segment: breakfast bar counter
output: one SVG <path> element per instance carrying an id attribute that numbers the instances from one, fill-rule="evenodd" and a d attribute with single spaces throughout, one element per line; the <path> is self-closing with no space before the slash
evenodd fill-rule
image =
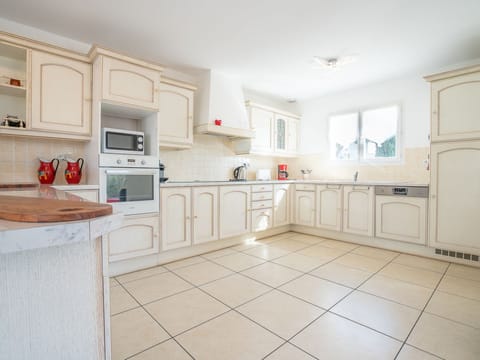
<path id="1" fill-rule="evenodd" d="M 76 221 L 44 222 L 23 222 L 0 220 L 0 350 L 0 359 L 110 359 L 109 316 L 104 315 L 109 313 L 109 286 L 107 274 L 108 261 L 102 236 L 119 227 L 124 219 L 120 213 L 97 217 L 93 215 Z M 73 209 L 83 209 L 89 206 L 93 208 L 109 206 L 86 202 L 82 199 L 50 187 L 40 186 L 26 187 L 3 187 L 0 191 L 0 209 L 4 211 L 7 203 L 11 204 L 13 199 L 9 194 L 20 197 L 41 208 L 43 199 L 61 204 L 76 205 Z"/>

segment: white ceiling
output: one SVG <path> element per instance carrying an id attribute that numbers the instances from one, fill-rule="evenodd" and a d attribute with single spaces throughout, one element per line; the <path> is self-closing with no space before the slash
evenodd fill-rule
<path id="1" fill-rule="evenodd" d="M 480 57 L 480 0 L 215 0 L 88 0 L 76 1 L 54 0 L 16 0 L 0 2 L 0 16 L 15 21 L 87 43 L 96 43 L 109 48 L 183 70 L 213 69 L 240 76 L 246 88 L 286 98 L 303 99 L 412 74 L 422 74 L 442 67 Z M 313 56 L 329 57 L 359 54 L 357 62 L 335 72 L 312 69 L 311 60 Z"/>

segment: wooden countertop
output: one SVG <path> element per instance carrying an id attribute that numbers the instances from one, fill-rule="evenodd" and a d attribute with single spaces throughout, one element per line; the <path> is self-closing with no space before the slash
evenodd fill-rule
<path id="1" fill-rule="evenodd" d="M 110 205 L 84 201 L 64 200 L 35 198 L 19 196 L 0 195 L 0 219 L 23 222 L 57 222 L 81 220 L 89 219 L 112 214 L 112 208 Z"/>

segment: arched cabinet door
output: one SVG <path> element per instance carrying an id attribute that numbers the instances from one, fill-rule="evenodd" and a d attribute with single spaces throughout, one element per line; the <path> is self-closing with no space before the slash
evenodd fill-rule
<path id="1" fill-rule="evenodd" d="M 219 198 L 220 234 L 220 238 L 227 238 L 244 234 L 249 233 L 251 226 L 251 217 L 250 198 L 251 190 L 249 185 L 241 185 L 239 186 L 221 186 L 219 192 L 220 200 Z"/>
<path id="2" fill-rule="evenodd" d="M 32 106 L 31 113 L 31 129 L 77 135 L 91 135 L 91 87 L 92 75 L 91 64 L 38 51 L 32 51 L 31 64 L 31 102 Z"/>
<path id="3" fill-rule="evenodd" d="M 273 188 L 273 226 L 276 227 L 276 226 L 289 225 L 290 223 L 290 192 L 289 190 L 290 184 L 275 184 Z"/>
<path id="4" fill-rule="evenodd" d="M 295 192 L 295 223 L 299 225 L 309 226 L 311 227 L 315 226 L 315 192 L 313 187 L 311 191 L 297 190 Z"/>
<path id="5" fill-rule="evenodd" d="M 208 187 L 193 187 L 192 190 L 193 218 L 193 243 L 195 244 L 218 240 L 218 189 L 215 185 Z"/>
<path id="6" fill-rule="evenodd" d="M 316 193 L 317 193 L 316 227 L 337 231 L 341 231 L 342 207 L 342 185 L 317 185 Z"/>
<path id="7" fill-rule="evenodd" d="M 344 186 L 344 192 L 343 196 L 344 200 L 343 232 L 367 236 L 373 236 L 373 217 L 374 195 L 374 188 L 371 186 Z"/>
<path id="8" fill-rule="evenodd" d="M 160 86 L 159 99 L 160 103 L 159 110 L 159 122 L 158 126 L 159 142 L 160 146 L 164 147 L 179 148 L 187 148 L 192 146 L 193 142 L 193 114 L 194 92 L 191 88 L 182 87 L 161 82 Z"/>
<path id="9" fill-rule="evenodd" d="M 446 78 L 432 82 L 431 88 L 432 94 L 431 102 L 432 110 L 431 138 L 432 142 L 456 140 L 464 140 L 480 138 L 480 71 Z"/>
<path id="10" fill-rule="evenodd" d="M 161 209 L 160 207 L 161 216 L 162 250 L 168 250 L 192 245 L 191 244 L 191 235 L 192 231 L 191 226 L 191 192 L 189 187 L 183 188 L 169 188 L 161 189 Z"/>
<path id="11" fill-rule="evenodd" d="M 102 59 L 102 70 L 103 74 L 102 87 L 102 99 L 114 102 L 158 111 L 159 107 L 159 96 L 158 96 L 160 80 L 160 72 L 156 70 L 105 56 Z"/>

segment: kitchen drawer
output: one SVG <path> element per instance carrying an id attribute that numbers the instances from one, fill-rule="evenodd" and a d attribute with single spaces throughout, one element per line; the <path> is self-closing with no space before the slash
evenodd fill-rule
<path id="1" fill-rule="evenodd" d="M 271 208 L 272 208 L 273 204 L 273 201 L 271 200 L 267 200 L 263 201 L 253 201 L 251 205 L 252 210 L 256 209 Z"/>
<path id="2" fill-rule="evenodd" d="M 251 195 L 252 201 L 253 201 L 272 200 L 273 196 L 273 194 L 270 190 L 270 192 L 266 192 L 252 193 Z"/>
<path id="3" fill-rule="evenodd" d="M 273 191 L 273 184 L 263 184 L 259 185 L 252 185 L 252 192 L 264 192 Z"/>
<path id="4" fill-rule="evenodd" d="M 315 185 L 313 184 L 296 184 L 295 187 L 296 190 L 307 191 L 315 191 Z"/>

